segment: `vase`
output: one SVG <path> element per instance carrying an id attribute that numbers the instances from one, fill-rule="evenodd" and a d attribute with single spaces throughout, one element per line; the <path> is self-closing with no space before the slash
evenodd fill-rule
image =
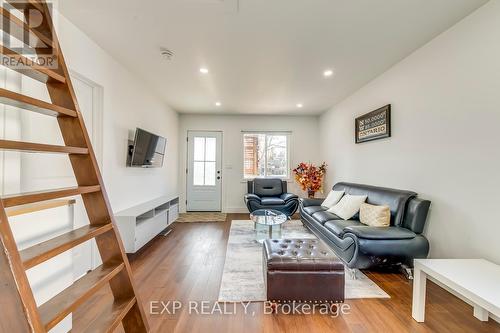
<path id="1" fill-rule="evenodd" d="M 315 196 L 316 191 L 312 190 L 308 190 L 307 193 L 308 191 L 308 198 L 314 198 Z"/>

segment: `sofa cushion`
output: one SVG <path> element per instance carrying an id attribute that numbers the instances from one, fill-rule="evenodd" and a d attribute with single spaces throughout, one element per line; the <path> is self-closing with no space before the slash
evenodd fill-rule
<path id="1" fill-rule="evenodd" d="M 311 227 L 318 229 L 316 230 L 320 230 L 324 229 L 322 224 L 315 219 L 313 218 L 309 218 L 307 219 L 308 225 L 308 227 L 313 226 Z"/>
<path id="2" fill-rule="evenodd" d="M 343 196 L 339 203 L 328 209 L 328 211 L 340 217 L 345 220 L 351 219 L 359 213 L 360 208 L 361 204 L 365 202 L 368 196 L 364 195 L 350 195 L 348 194 Z"/>
<path id="3" fill-rule="evenodd" d="M 315 213 L 319 211 L 325 211 L 326 209 L 325 207 L 319 206 L 310 206 L 306 207 L 303 207 L 302 210 L 306 212 L 308 214 L 312 216 Z"/>
<path id="4" fill-rule="evenodd" d="M 312 215 L 314 219 L 315 219 L 322 224 L 323 224 L 328 221 L 333 220 L 338 220 L 341 218 L 334 214 L 327 211 L 318 211 Z"/>
<path id="5" fill-rule="evenodd" d="M 344 228 L 344 233 L 351 233 L 355 235 L 359 238 L 367 239 L 380 240 L 390 240 L 411 239 L 415 238 L 416 234 L 412 231 L 408 229 L 400 227 L 373 227 L 361 225 L 362 226 L 348 226 Z"/>
<path id="6" fill-rule="evenodd" d="M 261 204 L 264 205 L 282 205 L 286 202 L 284 200 L 278 197 L 262 197 L 261 200 Z"/>
<path id="7" fill-rule="evenodd" d="M 338 203 L 341 199 L 344 194 L 344 191 L 337 191 L 331 190 L 325 199 L 322 203 L 321 206 L 328 208 L 330 208 Z"/>
<path id="8" fill-rule="evenodd" d="M 379 206 L 363 203 L 360 208 L 359 217 L 360 222 L 368 226 L 379 227 L 386 227 L 390 226 L 390 208 L 387 206 Z"/>
<path id="9" fill-rule="evenodd" d="M 351 226 L 358 226 L 362 225 L 359 221 L 351 220 L 344 220 L 341 219 L 337 220 L 327 221 L 324 225 L 324 227 L 339 237 L 343 237 L 345 228 Z"/>
<path id="10" fill-rule="evenodd" d="M 398 226 L 402 224 L 406 205 L 409 200 L 417 196 L 418 195 L 414 192 L 366 185 L 340 182 L 334 185 L 332 189 L 339 191 L 345 191 L 346 194 L 357 195 L 367 195 L 366 203 L 374 205 L 389 205 L 391 212 L 391 225 L 396 225 Z"/>
<path id="11" fill-rule="evenodd" d="M 253 193 L 259 196 L 264 197 L 268 197 L 279 196 L 283 193 L 282 180 L 274 178 L 268 179 L 270 178 L 255 178 L 253 181 Z"/>

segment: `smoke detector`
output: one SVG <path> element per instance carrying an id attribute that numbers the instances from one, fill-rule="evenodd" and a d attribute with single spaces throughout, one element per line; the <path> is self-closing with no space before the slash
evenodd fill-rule
<path id="1" fill-rule="evenodd" d="M 174 52 L 166 48 L 162 48 L 164 47 L 160 48 L 160 53 L 162 57 L 168 60 L 171 60 L 174 55 Z"/>

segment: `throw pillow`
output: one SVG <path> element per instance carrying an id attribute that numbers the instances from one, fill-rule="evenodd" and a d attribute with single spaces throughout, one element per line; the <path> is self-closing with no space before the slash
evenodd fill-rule
<path id="1" fill-rule="evenodd" d="M 337 191 L 331 190 L 325 199 L 322 203 L 321 206 L 328 208 L 329 208 L 338 203 L 344 194 L 346 192 L 342 191 Z"/>
<path id="2" fill-rule="evenodd" d="M 390 208 L 387 206 L 379 206 L 363 203 L 360 208 L 360 222 L 364 224 L 369 226 L 380 227 L 386 227 L 390 226 L 390 216 L 391 218 Z"/>
<path id="3" fill-rule="evenodd" d="M 357 195 L 353 195 L 346 194 L 342 198 L 337 204 L 331 207 L 328 211 L 336 215 L 345 220 L 349 220 L 350 219 L 359 212 L 361 205 L 366 201 L 367 197 L 366 195 L 361 196 Z"/>

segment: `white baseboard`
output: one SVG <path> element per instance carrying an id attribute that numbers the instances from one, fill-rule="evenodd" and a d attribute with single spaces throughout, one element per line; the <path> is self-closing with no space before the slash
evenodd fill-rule
<path id="1" fill-rule="evenodd" d="M 466 303 L 472 307 L 473 307 L 474 304 L 468 299 L 462 296 L 462 295 L 451 289 L 447 286 L 440 282 L 430 276 L 427 276 L 429 280 L 433 282 L 450 293 Z M 495 316 L 491 313 L 489 313 L 490 318 L 495 321 L 499 323 L 500 323 L 500 317 Z M 471 310 L 470 315 L 473 316 L 473 312 L 471 308 Z"/>

